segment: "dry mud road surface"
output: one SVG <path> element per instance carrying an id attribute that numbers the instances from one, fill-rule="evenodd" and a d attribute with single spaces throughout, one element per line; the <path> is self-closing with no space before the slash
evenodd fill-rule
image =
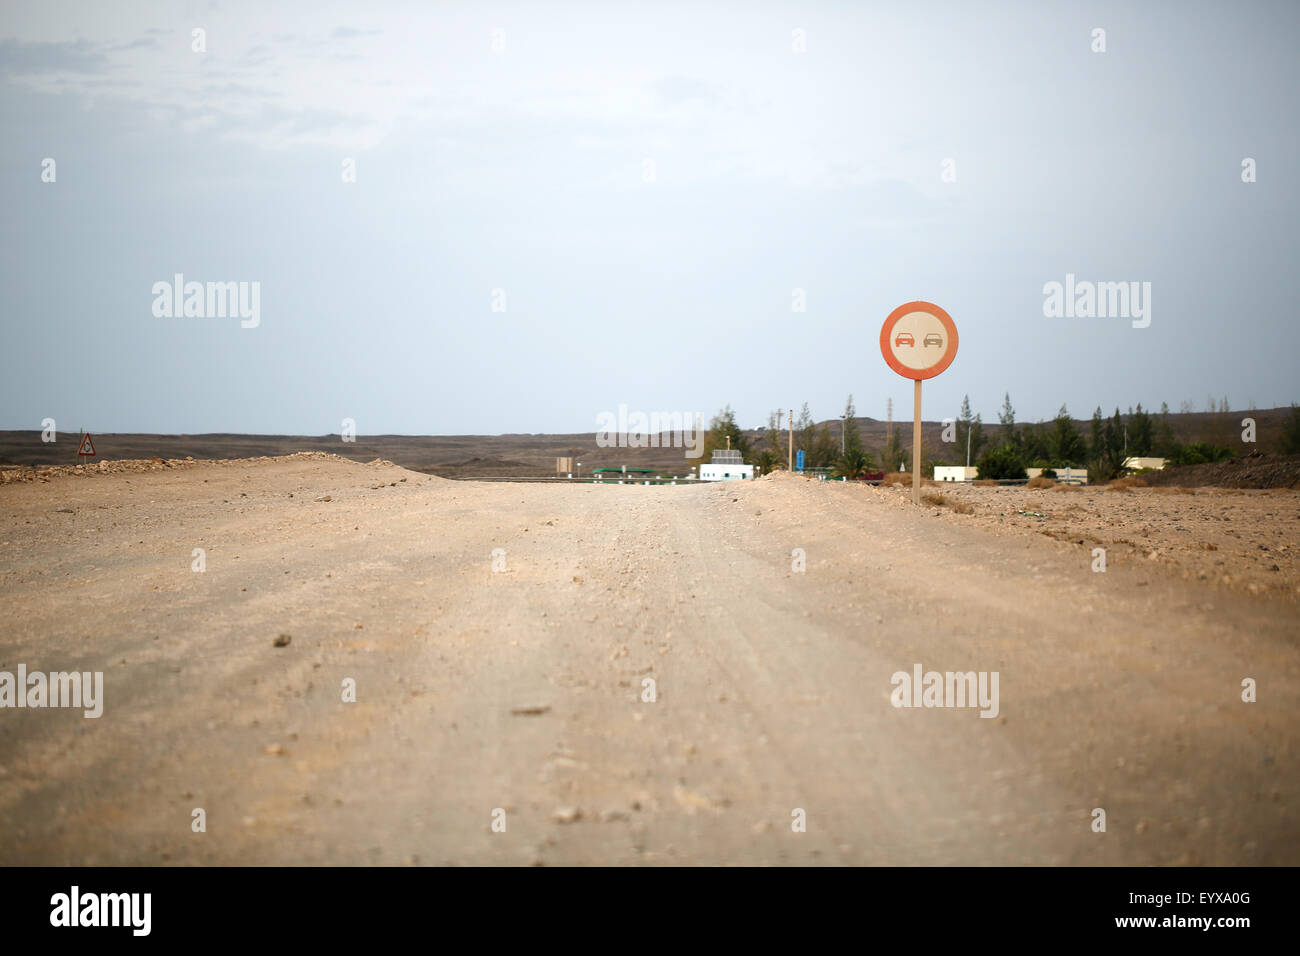
<path id="1" fill-rule="evenodd" d="M 1029 498 L 1057 508 L 1051 493 L 969 488 L 974 514 L 911 506 L 904 492 L 784 477 L 693 487 L 497 484 L 450 481 L 311 453 L 273 460 L 174 464 L 0 486 L 0 671 L 103 671 L 103 716 L 66 709 L 0 708 L 0 864 L 1300 864 L 1296 805 L 1300 675 L 1294 567 L 1251 564 L 1245 583 L 1283 582 L 1251 591 L 1233 585 L 1242 554 L 1297 547 L 1296 494 L 1210 502 L 1198 495 L 1112 496 L 1117 508 L 1150 510 L 1161 555 L 1179 557 L 1179 509 L 1200 507 L 1227 536 L 1207 568 L 1147 557 L 1138 532 L 1107 527 L 1105 491 L 1058 496 L 1072 516 L 1058 535 L 1035 525 Z M 998 672 L 998 710 L 891 706 L 892 674 L 922 670 Z M 1093 572 L 1093 546 L 1122 538 L 1104 573 Z M 1256 680 L 1257 701 L 1243 702 L 1242 679 Z M 1106 810 L 1106 832 L 1093 832 L 1094 807 Z"/>

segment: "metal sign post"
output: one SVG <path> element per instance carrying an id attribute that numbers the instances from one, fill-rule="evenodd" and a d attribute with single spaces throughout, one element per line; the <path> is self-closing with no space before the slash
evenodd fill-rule
<path id="1" fill-rule="evenodd" d="M 921 412 L 922 390 L 921 379 L 915 379 L 914 384 L 914 407 L 912 495 L 913 502 L 919 504 L 920 500 L 920 490 L 921 470 L 920 465 L 921 433 Z"/>

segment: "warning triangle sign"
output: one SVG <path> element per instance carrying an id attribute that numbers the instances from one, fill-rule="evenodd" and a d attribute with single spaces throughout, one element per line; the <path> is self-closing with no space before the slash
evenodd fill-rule
<path id="1" fill-rule="evenodd" d="M 84 433 L 82 441 L 77 455 L 86 456 L 95 456 L 96 454 L 90 433 Z"/>

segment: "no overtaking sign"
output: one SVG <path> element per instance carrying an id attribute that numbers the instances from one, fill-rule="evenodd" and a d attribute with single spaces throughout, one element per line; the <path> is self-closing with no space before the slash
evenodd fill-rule
<path id="1" fill-rule="evenodd" d="M 921 383 L 924 379 L 933 378 L 948 368 L 955 357 L 958 345 L 957 329 L 951 317 L 944 309 L 930 302 L 914 301 L 900 306 L 891 312 L 881 328 L 880 345 L 885 362 L 898 374 L 914 381 L 914 418 L 912 463 L 913 501 L 919 504 L 921 459 Z"/>

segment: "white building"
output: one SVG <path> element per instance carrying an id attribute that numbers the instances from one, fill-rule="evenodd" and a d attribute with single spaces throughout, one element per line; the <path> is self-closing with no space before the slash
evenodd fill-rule
<path id="1" fill-rule="evenodd" d="M 934 481 L 975 481 L 978 476 L 978 469 L 974 467 L 954 466 L 934 466 Z"/>
<path id="2" fill-rule="evenodd" d="M 1125 469 L 1137 471 L 1146 469 L 1161 470 L 1165 467 L 1166 459 L 1154 457 L 1131 457 L 1124 460 L 1122 467 Z"/>
<path id="3" fill-rule="evenodd" d="M 1062 467 L 1055 470 L 1057 481 L 1062 483 L 1083 484 L 1088 484 L 1087 470 Z M 1027 468 L 1026 473 L 1028 478 L 1032 479 L 1041 475 L 1044 469 L 1040 468 Z"/>
<path id="4" fill-rule="evenodd" d="M 743 463 L 741 451 L 732 449 L 715 449 L 712 454 L 712 462 L 699 466 L 699 479 L 706 481 L 739 480 L 754 478 L 754 466 Z"/>

